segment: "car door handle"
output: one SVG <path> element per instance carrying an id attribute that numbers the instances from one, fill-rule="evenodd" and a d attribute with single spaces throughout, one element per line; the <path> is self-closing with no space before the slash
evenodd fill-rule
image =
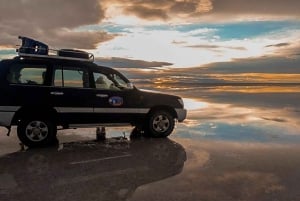
<path id="1" fill-rule="evenodd" d="M 54 91 L 49 93 L 52 95 L 64 95 L 64 93 L 62 92 Z"/>
<path id="2" fill-rule="evenodd" d="M 108 96 L 108 94 L 96 94 L 96 97 L 105 98 L 109 97 Z"/>

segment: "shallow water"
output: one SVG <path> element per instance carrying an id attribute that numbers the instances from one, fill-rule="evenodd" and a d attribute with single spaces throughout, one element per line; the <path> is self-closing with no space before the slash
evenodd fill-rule
<path id="1" fill-rule="evenodd" d="M 187 121 L 183 124 L 181 128 L 177 130 L 178 135 L 188 136 L 192 138 L 200 137 L 224 140 L 249 142 L 256 141 L 260 142 L 293 143 L 298 143 L 300 138 L 300 112 L 299 108 L 300 104 L 300 95 L 298 88 L 282 87 L 267 87 L 250 87 L 246 88 L 238 87 L 223 87 L 195 89 L 194 91 L 189 90 L 185 95 L 191 97 L 186 103 L 186 107 L 190 108 Z"/>
<path id="2" fill-rule="evenodd" d="M 183 97 L 188 113 L 187 119 L 182 123 L 177 124 L 176 129 L 169 139 L 164 141 L 157 141 L 149 139 L 139 139 L 135 141 L 110 140 L 106 142 L 95 142 L 95 128 L 59 131 L 58 137 L 60 142 L 59 147 L 28 150 L 21 150 L 14 127 L 10 137 L 5 136 L 5 129 L 1 129 L 0 142 L 0 200 L 28 200 L 28 191 L 40 191 L 32 194 L 32 198 L 39 196 L 46 200 L 99 200 L 180 200 L 184 201 L 195 200 L 268 200 L 273 201 L 300 200 L 299 186 L 300 176 L 299 168 L 300 164 L 300 114 L 299 103 L 300 93 L 298 87 L 263 86 L 241 87 L 233 86 L 219 87 L 202 87 L 186 90 L 182 88 L 177 89 L 176 93 Z M 132 127 L 107 128 L 107 137 L 129 136 Z M 164 90 L 174 94 L 176 92 L 166 88 Z M 33 184 L 29 189 L 23 187 Z"/>

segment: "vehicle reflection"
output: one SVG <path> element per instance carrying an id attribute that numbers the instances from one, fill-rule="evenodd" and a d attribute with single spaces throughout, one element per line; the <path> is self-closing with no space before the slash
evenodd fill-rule
<path id="1" fill-rule="evenodd" d="M 0 196 L 1 200 L 75 200 L 125 200 L 131 196 L 138 186 L 157 181 L 173 176 L 181 172 L 186 160 L 186 153 L 183 147 L 179 144 L 167 139 L 144 139 L 128 140 L 121 138 L 111 138 L 104 142 L 88 141 L 74 142 L 61 144 L 57 147 L 38 149 L 34 149 L 12 153 L 4 156 L 0 158 Z"/>

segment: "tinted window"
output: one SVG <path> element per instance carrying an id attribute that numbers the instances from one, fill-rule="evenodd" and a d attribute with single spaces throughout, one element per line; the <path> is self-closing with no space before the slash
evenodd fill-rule
<path id="1" fill-rule="evenodd" d="M 84 88 L 88 88 L 89 86 L 89 78 L 88 71 L 84 69 L 78 68 L 67 67 L 63 69 L 56 69 L 54 75 L 54 80 L 53 85 L 59 87 L 69 87 Z"/>
<path id="2" fill-rule="evenodd" d="M 9 83 L 18 84 L 27 84 L 40 85 L 44 84 L 44 81 L 47 67 L 46 66 L 28 65 L 16 65 L 11 67 L 7 76 L 7 79 Z"/>
<path id="3" fill-rule="evenodd" d="M 114 88 L 114 84 L 113 81 L 108 78 L 105 74 L 99 73 L 93 73 L 95 82 L 95 85 L 97 89 L 117 89 L 118 91 L 118 88 Z"/>
<path id="4" fill-rule="evenodd" d="M 94 72 L 93 74 L 96 88 L 99 89 L 119 90 L 126 90 L 134 88 L 130 85 L 129 81 L 120 75 L 111 71 L 112 72 Z"/>

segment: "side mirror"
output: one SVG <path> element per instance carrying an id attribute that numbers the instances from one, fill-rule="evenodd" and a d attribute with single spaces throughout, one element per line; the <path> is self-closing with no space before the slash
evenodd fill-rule
<path id="1" fill-rule="evenodd" d="M 130 89 L 134 89 L 134 85 L 131 83 L 127 83 L 127 88 Z"/>

